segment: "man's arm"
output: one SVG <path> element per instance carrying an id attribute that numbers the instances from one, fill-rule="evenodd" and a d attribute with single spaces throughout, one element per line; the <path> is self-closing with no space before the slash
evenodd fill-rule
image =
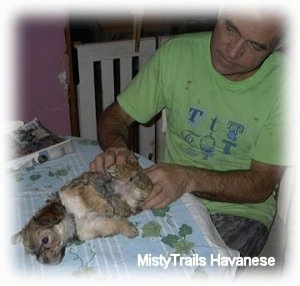
<path id="1" fill-rule="evenodd" d="M 149 168 L 147 172 L 152 181 L 154 186 L 150 195 L 144 205 L 144 209 L 151 208 L 161 208 L 166 206 L 186 192 L 194 193 L 196 195 L 203 198 L 219 201 L 241 203 L 256 203 L 265 201 L 270 196 L 276 185 L 279 181 L 283 173 L 283 167 L 261 163 L 253 160 L 250 170 L 232 171 L 227 171 L 221 172 L 201 169 L 194 167 L 190 167 L 175 165 L 159 164 Z"/>
<path id="2" fill-rule="evenodd" d="M 271 194 L 281 178 L 283 171 L 283 167 L 261 163 L 262 162 L 252 161 L 250 170 L 234 171 L 220 172 L 216 172 L 201 170 L 201 178 L 196 178 L 196 180 L 192 180 L 191 190 L 195 194 L 201 197 L 220 201 L 240 203 L 257 203 L 265 201 Z"/>
<path id="3" fill-rule="evenodd" d="M 129 146 L 129 127 L 135 121 L 124 111 L 123 111 L 119 104 L 115 102 L 101 114 L 98 123 L 98 137 L 100 146 L 104 152 L 96 156 L 94 160 L 90 164 L 90 170 L 103 172 L 105 168 L 114 163 L 114 162 L 121 163 L 131 158 L 135 158 L 133 152 L 130 151 Z"/>
<path id="4" fill-rule="evenodd" d="M 98 135 L 99 143 L 102 149 L 105 150 L 112 147 L 122 147 L 129 148 L 128 144 L 129 138 L 129 126 L 135 121 L 124 111 L 123 111 L 119 104 L 115 102 L 101 114 L 99 119 L 98 126 Z"/>

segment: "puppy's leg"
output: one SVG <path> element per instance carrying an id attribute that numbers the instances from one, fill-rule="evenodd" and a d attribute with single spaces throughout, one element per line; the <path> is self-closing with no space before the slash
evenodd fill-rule
<path id="1" fill-rule="evenodd" d="M 113 194 L 115 195 L 110 196 L 109 199 L 110 202 L 113 207 L 115 215 L 117 216 L 124 217 L 130 217 L 128 216 L 132 215 L 132 211 L 130 207 L 126 201 L 125 201 L 117 195 Z"/>
<path id="2" fill-rule="evenodd" d="M 129 238 L 137 237 L 138 233 L 137 229 L 127 219 L 118 217 L 111 218 L 103 217 L 97 217 L 81 220 L 76 218 L 76 225 L 78 238 L 81 240 L 85 240 L 100 237 L 112 236 L 118 234 L 122 234 Z"/>

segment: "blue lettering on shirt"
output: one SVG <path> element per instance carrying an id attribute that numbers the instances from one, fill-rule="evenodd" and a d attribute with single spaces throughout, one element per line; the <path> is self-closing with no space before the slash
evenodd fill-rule
<path id="1" fill-rule="evenodd" d="M 194 131 L 190 130 L 185 130 L 180 133 L 185 142 L 188 143 L 191 149 L 196 150 L 202 154 L 202 159 L 206 160 L 213 155 L 215 151 L 215 146 L 219 143 L 216 142 L 214 134 L 225 129 L 223 128 L 219 128 L 223 122 L 216 116 L 212 118 L 206 118 L 206 112 L 198 108 L 190 107 L 188 114 L 188 122 L 195 126 L 199 126 L 200 121 L 205 120 L 210 120 L 211 122 L 209 128 L 206 132 L 202 134 L 198 134 Z M 223 145 L 223 153 L 230 156 L 232 148 L 236 148 L 238 145 L 237 141 L 240 134 L 244 133 L 244 125 L 235 121 L 229 120 L 226 126 L 227 131 L 225 135 L 226 137 L 219 144 Z"/>

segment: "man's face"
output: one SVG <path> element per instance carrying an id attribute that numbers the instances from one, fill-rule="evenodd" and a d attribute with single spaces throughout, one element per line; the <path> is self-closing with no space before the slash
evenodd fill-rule
<path id="1" fill-rule="evenodd" d="M 220 17 L 213 33 L 211 45 L 211 58 L 214 68 L 228 79 L 236 81 L 244 79 L 252 75 L 273 50 L 275 44 L 275 40 L 279 34 L 280 29 L 279 22 L 269 17 L 262 17 L 250 18 L 245 16 L 229 15 L 225 14 Z"/>

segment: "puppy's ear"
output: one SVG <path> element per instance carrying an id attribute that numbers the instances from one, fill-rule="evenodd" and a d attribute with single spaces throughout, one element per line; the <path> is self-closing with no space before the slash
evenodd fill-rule
<path id="1" fill-rule="evenodd" d="M 21 231 L 17 233 L 11 237 L 11 243 L 15 245 L 22 242 L 23 238 L 23 231 Z"/>
<path id="2" fill-rule="evenodd" d="M 134 155 L 134 157 L 129 157 L 127 161 L 128 162 L 133 163 L 131 164 L 139 165 L 138 160 L 138 156 Z"/>
<path id="3" fill-rule="evenodd" d="M 65 210 L 63 206 L 62 205 L 55 202 L 51 202 L 43 208 L 40 211 L 37 215 L 33 217 L 34 222 L 38 225 L 43 226 L 47 226 L 51 227 L 61 222 L 63 219 L 65 215 Z"/>
<path id="4" fill-rule="evenodd" d="M 128 166 L 130 166 L 130 168 L 138 170 L 142 170 L 142 169 L 138 161 L 138 157 L 132 158 L 131 156 L 127 161 Z"/>

